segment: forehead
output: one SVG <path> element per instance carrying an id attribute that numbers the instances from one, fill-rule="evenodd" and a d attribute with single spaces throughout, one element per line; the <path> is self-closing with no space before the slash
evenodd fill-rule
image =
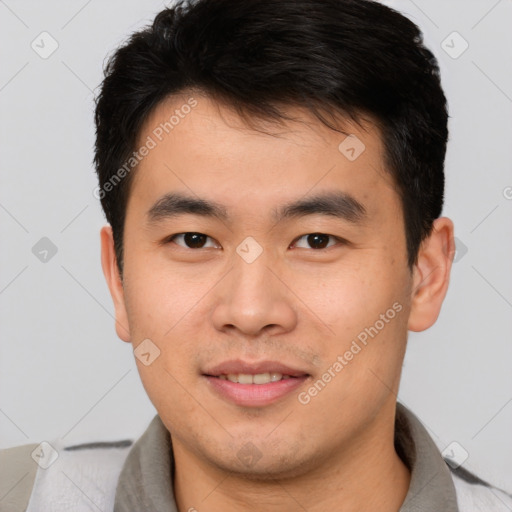
<path id="1" fill-rule="evenodd" d="M 163 194 L 178 190 L 201 197 L 215 197 L 223 204 L 251 205 L 256 212 L 258 207 L 268 208 L 269 202 L 281 204 L 319 190 L 335 189 L 354 195 L 362 204 L 380 194 L 379 204 L 396 203 L 397 197 L 392 178 L 384 166 L 384 148 L 378 127 L 369 120 L 362 121 L 362 126 L 345 119 L 339 132 L 330 129 L 303 108 L 298 107 L 288 108 L 286 114 L 296 120 L 278 124 L 270 120 L 257 119 L 251 127 L 230 107 L 218 103 L 204 95 L 189 93 L 169 98 L 158 105 L 145 122 L 139 134 L 137 148 L 152 146 L 137 166 L 133 178 L 130 197 L 137 191 L 137 196 L 148 203 L 154 202 Z"/>

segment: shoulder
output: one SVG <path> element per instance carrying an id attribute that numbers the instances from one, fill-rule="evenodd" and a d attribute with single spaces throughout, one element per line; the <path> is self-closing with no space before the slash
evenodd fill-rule
<path id="1" fill-rule="evenodd" d="M 460 512 L 510 512 L 512 509 L 512 495 L 490 484 L 462 467 L 455 469 L 449 465 L 457 496 L 457 501 Z"/>
<path id="2" fill-rule="evenodd" d="M 17 446 L 0 450 L 0 512 L 13 512 L 19 510 L 25 510 L 29 500 L 38 467 L 31 456 L 32 452 L 38 447 L 38 443 Z"/>
<path id="3" fill-rule="evenodd" d="M 71 510 L 75 511 L 95 509 L 112 510 L 117 481 L 125 459 L 133 443 L 132 440 L 87 443 L 75 445 L 69 445 L 60 440 L 30 444 L 0 450 L 0 512 L 14 512 L 21 511 L 34 512 L 56 510 Z M 50 503 L 56 508 L 47 508 Z"/>

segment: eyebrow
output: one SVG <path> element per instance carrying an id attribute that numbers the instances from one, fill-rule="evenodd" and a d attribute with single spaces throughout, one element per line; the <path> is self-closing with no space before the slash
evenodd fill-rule
<path id="1" fill-rule="evenodd" d="M 273 210 L 273 217 L 276 222 L 286 219 L 297 218 L 317 214 L 331 216 L 356 224 L 364 221 L 367 214 L 365 207 L 359 201 L 349 194 L 341 191 L 331 191 L 291 202 Z M 219 203 L 201 198 L 189 196 L 182 193 L 168 193 L 157 200 L 147 213 L 148 223 L 154 224 L 164 220 L 186 214 L 215 218 L 225 222 L 229 220 L 229 216 L 225 207 Z"/>

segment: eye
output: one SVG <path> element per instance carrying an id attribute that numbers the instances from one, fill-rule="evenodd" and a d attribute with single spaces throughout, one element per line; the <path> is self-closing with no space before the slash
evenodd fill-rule
<path id="1" fill-rule="evenodd" d="M 166 243 L 174 242 L 178 245 L 185 248 L 195 249 L 199 249 L 207 247 L 216 247 L 216 244 L 206 245 L 207 240 L 214 240 L 206 235 L 201 233 L 193 232 L 177 233 L 166 239 Z M 179 240 L 181 242 L 176 242 Z"/>
<path id="2" fill-rule="evenodd" d="M 330 247 L 336 243 L 329 244 L 329 239 L 343 243 L 344 241 L 341 239 L 332 235 L 320 233 L 312 233 L 310 234 L 304 235 L 298 238 L 293 245 L 297 247 L 302 248 L 324 249 Z M 301 246 L 300 244 L 300 240 L 305 240 Z M 305 245 L 309 243 L 309 247 Z"/>

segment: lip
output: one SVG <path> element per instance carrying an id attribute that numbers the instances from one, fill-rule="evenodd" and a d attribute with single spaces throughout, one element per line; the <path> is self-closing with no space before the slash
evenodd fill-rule
<path id="1" fill-rule="evenodd" d="M 203 372 L 203 375 L 217 377 L 222 374 L 250 374 L 252 375 L 264 373 L 279 373 L 293 377 L 300 377 L 310 375 L 306 371 L 288 366 L 276 361 L 263 361 L 252 363 L 237 359 L 239 360 L 231 360 L 223 362 Z"/>
<path id="2" fill-rule="evenodd" d="M 217 377 L 204 375 L 212 391 L 219 396 L 240 406 L 247 407 L 260 407 L 269 405 L 277 401 L 296 390 L 310 377 L 305 375 L 275 382 L 271 382 L 267 384 L 245 384 L 235 383 L 228 380 L 223 380 Z"/>
<path id="3" fill-rule="evenodd" d="M 285 365 L 276 361 L 263 361 L 255 363 L 250 363 L 239 360 L 230 360 L 217 365 L 205 371 L 203 375 L 213 393 L 237 405 L 245 407 L 262 407 L 276 402 L 295 391 L 311 376 L 305 371 Z M 279 373 L 290 376 L 291 378 L 265 384 L 241 384 L 217 378 L 222 374 L 239 374 L 241 373 L 254 375 L 264 373 Z"/>

